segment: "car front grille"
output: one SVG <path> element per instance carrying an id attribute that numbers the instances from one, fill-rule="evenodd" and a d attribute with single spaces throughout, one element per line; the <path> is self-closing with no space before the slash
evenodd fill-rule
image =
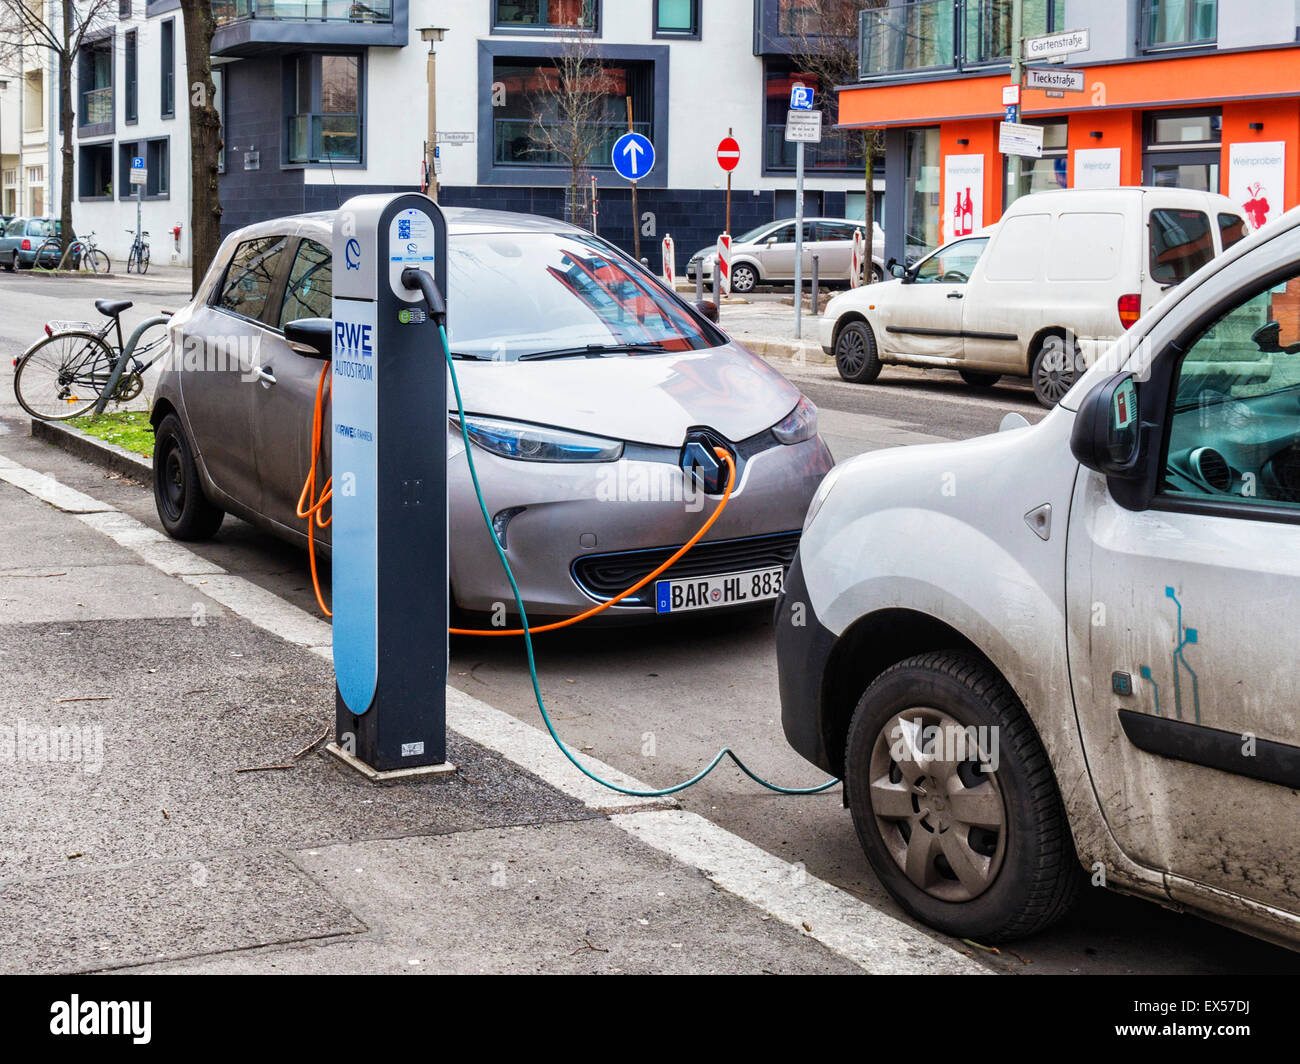
<path id="1" fill-rule="evenodd" d="M 701 576 L 713 576 L 781 565 L 788 568 L 797 549 L 801 533 L 794 531 L 754 537 L 699 543 L 682 559 L 657 579 L 678 579 Z M 586 556 L 574 560 L 571 568 L 574 580 L 584 592 L 599 601 L 606 601 L 636 583 L 670 558 L 680 547 L 669 547 Z M 650 607 L 654 601 L 654 581 L 622 601 L 618 605 Z"/>

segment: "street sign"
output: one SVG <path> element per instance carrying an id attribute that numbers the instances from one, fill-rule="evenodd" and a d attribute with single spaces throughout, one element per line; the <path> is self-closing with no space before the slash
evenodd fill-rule
<path id="1" fill-rule="evenodd" d="M 440 145 L 435 145 L 434 154 L 434 171 L 435 175 L 441 175 L 443 167 L 440 153 L 441 149 Z"/>
<path id="2" fill-rule="evenodd" d="M 445 132 L 439 131 L 436 135 L 437 142 L 453 145 L 470 144 L 475 143 L 476 135 L 473 131 L 463 132 Z"/>
<path id="3" fill-rule="evenodd" d="M 1085 75 L 1083 71 L 1060 68 L 1026 68 L 1025 88 L 1054 91 L 1085 92 Z"/>
<path id="4" fill-rule="evenodd" d="M 130 181 L 130 185 L 147 185 L 147 172 L 144 159 L 141 157 L 133 157 L 131 162 Z"/>
<path id="5" fill-rule="evenodd" d="M 999 150 L 1002 154 L 1041 158 L 1043 147 L 1043 127 L 1039 126 L 1004 122 L 999 125 Z"/>
<path id="6" fill-rule="evenodd" d="M 1018 123 L 1020 119 L 1020 108 L 1018 104 L 1010 104 L 1005 107 L 1004 121 L 1008 123 Z"/>
<path id="7" fill-rule="evenodd" d="M 1002 102 L 1004 107 L 1014 105 L 1020 103 L 1020 86 L 1013 84 L 1002 87 Z"/>
<path id="8" fill-rule="evenodd" d="M 784 138 L 786 142 L 795 143 L 820 143 L 822 139 L 822 111 L 813 111 L 791 110 L 788 114 Z"/>
<path id="9" fill-rule="evenodd" d="M 618 175 L 626 180 L 635 181 L 643 179 L 653 170 L 655 163 L 655 150 L 650 140 L 641 134 L 627 133 L 620 137 L 615 144 L 612 153 L 612 164 Z"/>
<path id="10" fill-rule="evenodd" d="M 792 87 L 790 105 L 790 111 L 809 111 L 813 109 L 815 97 L 815 90 L 801 84 L 797 84 Z"/>
<path id="11" fill-rule="evenodd" d="M 732 137 L 728 136 L 721 141 L 717 150 L 717 160 L 720 167 L 725 171 L 729 173 L 737 168 L 740 157 L 740 148 L 738 142 Z"/>
<path id="12" fill-rule="evenodd" d="M 1023 41 L 1023 58 L 1028 61 L 1047 59 L 1087 50 L 1089 46 L 1089 30 L 1084 30 L 1062 32 L 1027 38 Z"/>

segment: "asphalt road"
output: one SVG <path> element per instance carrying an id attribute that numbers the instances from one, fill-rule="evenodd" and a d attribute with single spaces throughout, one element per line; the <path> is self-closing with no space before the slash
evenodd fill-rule
<path id="1" fill-rule="evenodd" d="M 789 786 L 819 783 L 819 773 L 787 748 L 781 731 L 770 615 L 764 610 L 749 616 L 699 617 L 678 623 L 629 629 L 580 629 L 537 638 L 540 684 L 557 727 L 576 753 L 586 752 L 652 784 L 671 785 L 696 772 L 724 744 L 732 746 L 759 774 Z M 956 944 L 996 970 L 1016 973 L 1103 972 L 1195 973 L 1296 972 L 1298 956 L 1200 920 L 1106 891 L 1093 890 L 1064 924 L 996 953 Z M 855 386 L 839 381 L 831 366 L 779 364 L 819 406 L 824 434 L 838 459 L 877 448 L 965 438 L 995 430 L 1008 410 L 1035 420 L 1043 414 L 1024 385 L 1013 382 L 976 393 L 951 373 L 887 368 L 874 386 Z M 865 862 L 837 790 L 815 797 L 782 797 L 762 791 L 729 766 L 681 796 L 684 806 L 898 916 Z M 27 345 L 46 318 L 90 317 L 92 297 L 137 298 L 143 311 L 179 305 L 183 284 L 164 281 L 98 283 L 4 274 L 0 276 L 0 346 L 6 355 Z M 452 642 L 451 679 L 454 686 L 538 726 L 519 643 L 465 638 Z M 229 518 L 217 541 L 203 547 L 204 554 L 307 609 L 316 610 L 304 554 Z M 152 498 L 147 489 L 52 452 L 43 469 L 157 527 Z M 7 356 L 0 365 L 0 454 L 10 438 L 27 431 L 12 398 L 12 370 Z"/>

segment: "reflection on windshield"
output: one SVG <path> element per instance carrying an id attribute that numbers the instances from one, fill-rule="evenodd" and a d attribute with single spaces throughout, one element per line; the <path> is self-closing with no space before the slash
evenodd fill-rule
<path id="1" fill-rule="evenodd" d="M 449 334 L 454 352 L 510 362 L 524 355 L 556 349 L 655 344 L 670 352 L 707 348 L 715 342 L 686 309 L 652 277 L 625 260 L 596 237 L 577 233 L 498 233 L 456 237 L 449 248 Z"/>

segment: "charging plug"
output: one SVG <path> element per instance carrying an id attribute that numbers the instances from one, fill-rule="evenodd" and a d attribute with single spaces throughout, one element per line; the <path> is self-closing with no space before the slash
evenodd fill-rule
<path id="1" fill-rule="evenodd" d="M 413 267 L 406 267 L 401 274 L 402 285 L 409 290 L 417 290 L 422 293 L 431 317 L 436 324 L 445 327 L 447 316 L 445 300 L 434 279 L 427 271 Z"/>

